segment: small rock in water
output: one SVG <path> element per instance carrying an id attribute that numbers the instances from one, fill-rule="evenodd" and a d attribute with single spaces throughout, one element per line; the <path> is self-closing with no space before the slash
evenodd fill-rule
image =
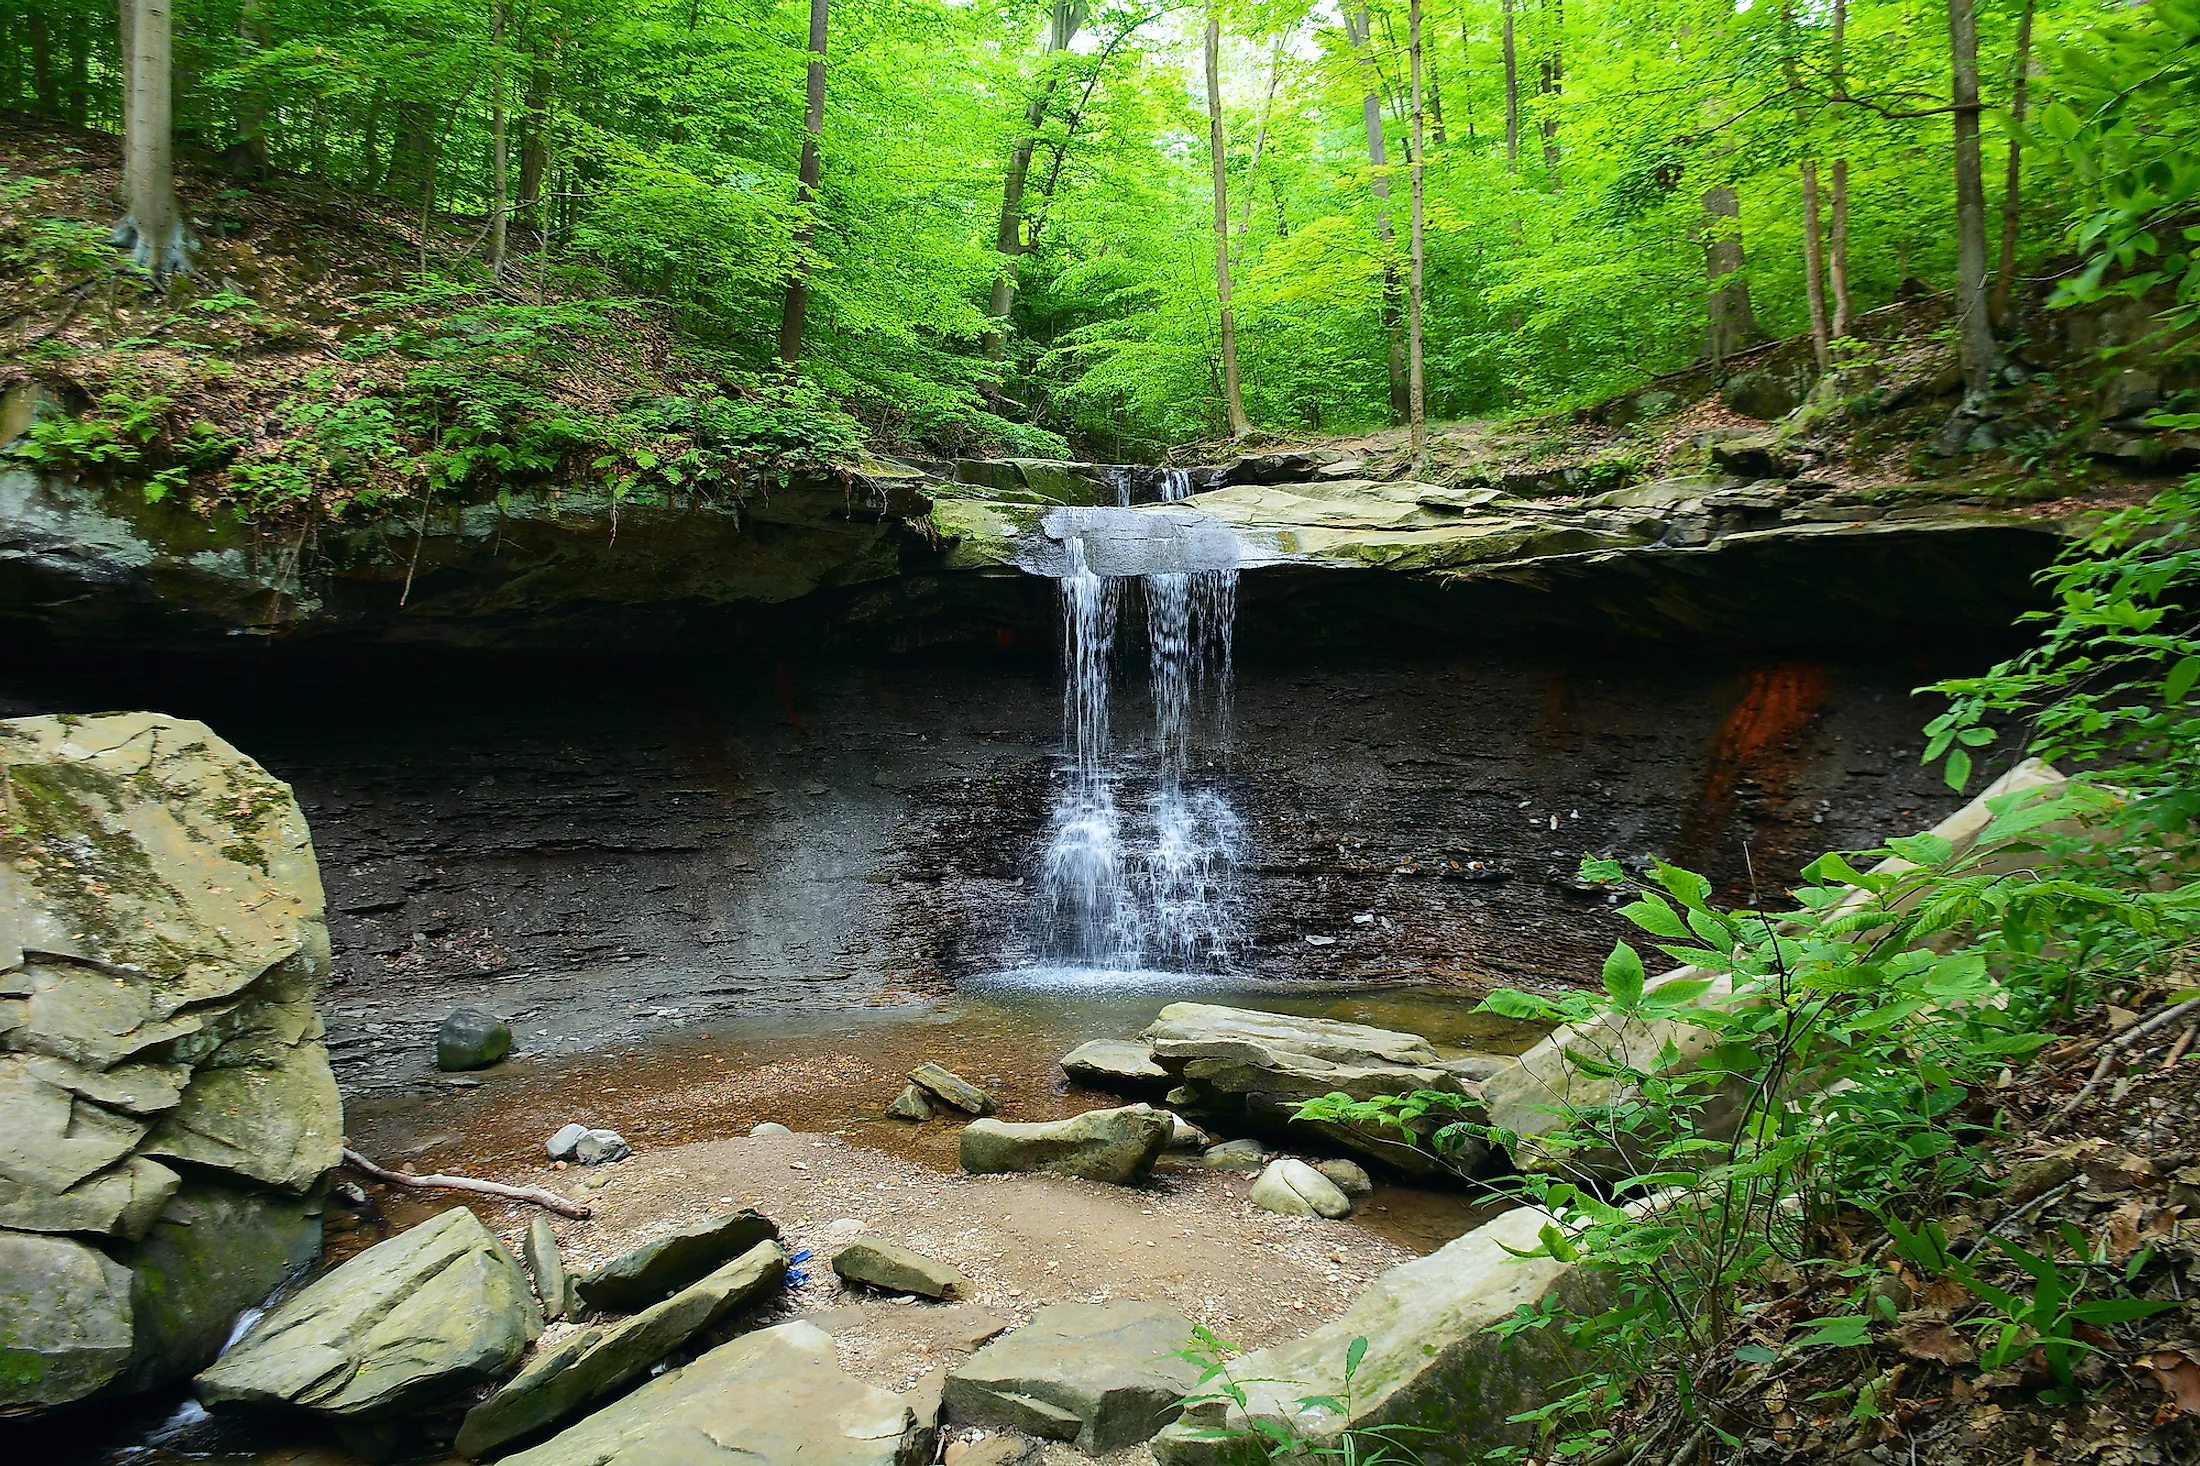
<path id="1" fill-rule="evenodd" d="M 763 1122 L 753 1126 L 748 1133 L 751 1138 L 779 1136 L 788 1136 L 794 1134 L 790 1128 L 776 1122 Z"/>
<path id="2" fill-rule="evenodd" d="M 1208 1169 L 1253 1174 L 1258 1172 L 1266 1165 L 1271 1152 L 1257 1140 L 1238 1139 L 1223 1142 L 1208 1149 L 1201 1158 L 1201 1164 Z"/>
<path id="3" fill-rule="evenodd" d="M 935 1063 L 927 1062 L 908 1072 L 911 1082 L 947 1104 L 975 1116 L 991 1115 L 996 1107 L 992 1098 L 957 1075 Z"/>
<path id="4" fill-rule="evenodd" d="M 586 1132 L 575 1145 L 573 1157 L 585 1166 L 621 1161 L 631 1155 L 631 1147 L 617 1132 L 606 1129 L 593 1129 Z"/>
<path id="5" fill-rule="evenodd" d="M 511 1051 L 512 1035 L 509 1026 L 492 1015 L 474 1009 L 460 1009 L 449 1015 L 438 1030 L 437 1047 L 438 1067 L 446 1071 L 478 1069 L 498 1062 Z"/>
<path id="6" fill-rule="evenodd" d="M 1335 944 L 1337 939 L 1329 936 L 1308 935 L 1305 940 L 1310 946 L 1323 947 Z"/>
<path id="7" fill-rule="evenodd" d="M 925 1090 L 914 1084 L 910 1084 L 884 1109 L 887 1117 L 919 1122 L 927 1121 L 934 1117 L 935 1107 Z"/>
<path id="8" fill-rule="evenodd" d="M 558 1130 L 546 1143 L 547 1152 L 552 1161 L 562 1162 L 571 1160 L 581 1139 L 589 1133 L 589 1127 L 578 1123 L 569 1123 Z"/>
<path id="9" fill-rule="evenodd" d="M 895 1292 L 952 1300 L 968 1296 L 974 1289 L 970 1279 L 953 1267 L 896 1244 L 879 1239 L 860 1239 L 841 1248 L 832 1257 L 833 1270 L 844 1279 Z"/>
<path id="10" fill-rule="evenodd" d="M 1372 1195 L 1373 1183 L 1366 1170 L 1353 1161 L 1339 1158 L 1314 1162 L 1313 1169 L 1328 1179 L 1350 1199 Z"/>
<path id="11" fill-rule="evenodd" d="M 1302 1161 L 1287 1157 L 1275 1160 L 1262 1173 L 1252 1189 L 1249 1198 L 1255 1206 L 1284 1215 L 1321 1217 L 1339 1220 L 1352 1212 L 1352 1202 L 1331 1180 Z"/>

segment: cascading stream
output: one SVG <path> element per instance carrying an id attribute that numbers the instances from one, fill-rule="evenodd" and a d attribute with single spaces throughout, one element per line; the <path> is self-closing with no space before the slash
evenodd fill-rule
<path id="1" fill-rule="evenodd" d="M 1061 582 L 1065 655 L 1064 768 L 1044 863 L 1044 944 L 1053 960 L 1106 969 L 1227 969 L 1239 941 L 1234 879 L 1244 840 L 1242 823 L 1219 786 L 1199 778 L 1194 766 L 1203 731 L 1226 747 L 1237 573 L 1233 568 L 1157 572 L 1109 578 L 1090 571 L 1085 531 L 1064 537 Z M 1112 658 L 1122 582 L 1137 580 L 1145 607 L 1153 728 L 1150 744 L 1116 758 L 1110 739 Z M 1172 469 L 1164 480 L 1164 496 L 1173 501 L 1190 493 L 1187 477 Z M 1142 813 L 1127 830 L 1120 809 L 1126 804 Z"/>

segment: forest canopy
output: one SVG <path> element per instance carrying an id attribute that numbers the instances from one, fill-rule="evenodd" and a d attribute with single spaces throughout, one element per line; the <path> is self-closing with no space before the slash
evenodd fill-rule
<path id="1" fill-rule="evenodd" d="M 1664 370 L 1814 327 L 1826 350 L 1862 311 L 1961 282 L 1963 129 L 1972 124 L 1981 261 L 1970 272 L 1999 317 L 2011 295 L 2063 275 L 2066 298 L 2168 276 L 2189 306 L 2200 299 L 2185 253 L 2200 169 L 2191 157 L 2200 11 L 2190 0 L 1435 0 L 1085 4 L 989 0 L 642 0 L 609 8 L 555 0 L 184 0 L 172 13 L 172 137 L 180 154 L 217 161 L 243 187 L 283 174 L 382 197 L 467 241 L 421 265 L 441 278 L 526 280 L 570 295 L 650 300 L 672 318 L 693 361 L 734 381 L 785 370 L 897 439 L 1145 457 L 1244 423 L 1276 431 L 1357 430 L 1407 419 L 1409 333 L 1431 419 L 1537 411 L 1589 402 Z M 0 2 L 0 105 L 116 133 L 131 130 L 127 28 L 107 0 Z M 1964 28 L 1976 31 L 1975 106 L 1965 97 Z"/>

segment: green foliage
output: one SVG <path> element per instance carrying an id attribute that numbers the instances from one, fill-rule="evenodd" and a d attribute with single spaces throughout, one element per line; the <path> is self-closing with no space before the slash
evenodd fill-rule
<path id="1" fill-rule="evenodd" d="M 1395 1424 L 1344 1429 L 1321 1439 L 1306 1431 L 1304 1423 L 1323 1414 L 1347 1420 L 1351 1417 L 1357 1376 L 1370 1344 L 1366 1337 L 1354 1337 L 1347 1346 L 1342 1369 L 1342 1394 L 1298 1396 L 1282 1420 L 1258 1412 L 1247 1386 L 1271 1381 L 1241 1378 L 1231 1371 L 1231 1360 L 1244 1352 L 1203 1325 L 1195 1325 L 1192 1337 L 1174 1355 L 1200 1368 L 1200 1378 L 1183 1402 L 1186 1415 L 1196 1418 L 1205 1404 L 1232 1407 L 1245 1423 L 1191 1427 L 1189 1437 L 1214 1444 L 1225 1459 L 1247 1466 L 1273 1460 L 1334 1462 L 1339 1466 L 1416 1466 L 1420 1459 L 1410 1443 L 1415 1435 L 1431 1433 L 1426 1428 Z"/>

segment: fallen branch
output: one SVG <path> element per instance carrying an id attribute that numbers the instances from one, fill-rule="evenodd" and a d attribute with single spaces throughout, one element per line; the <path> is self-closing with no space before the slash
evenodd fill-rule
<path id="1" fill-rule="evenodd" d="M 382 1182 L 410 1189 L 435 1189 L 467 1191 L 538 1206 L 569 1218 L 585 1220 L 592 1215 L 591 1209 L 545 1189 L 513 1186 L 475 1179 L 441 1175 L 418 1176 L 385 1169 L 347 1147 L 342 1150 L 344 1165 Z"/>
<path id="2" fill-rule="evenodd" d="M 2044 1123 L 2038 1134 L 2051 1134 L 2069 1120 L 2101 1085 L 2119 1054 L 2138 1040 L 2182 1019 L 2200 1014 L 2200 997 L 2173 1006 L 2143 1023 L 2138 1024 L 2105 1041 L 2098 1061 L 2091 1075 L 2075 1096 Z"/>

